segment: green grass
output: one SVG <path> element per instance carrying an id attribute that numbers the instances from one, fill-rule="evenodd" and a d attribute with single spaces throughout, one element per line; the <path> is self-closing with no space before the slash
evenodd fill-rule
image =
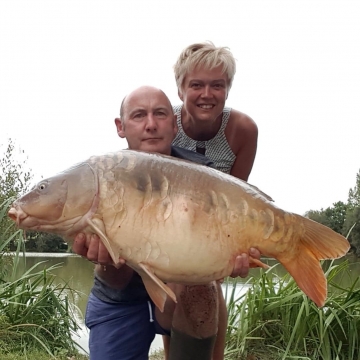
<path id="1" fill-rule="evenodd" d="M 63 353 L 68 354 L 76 353 L 75 344 L 71 337 L 72 333 L 76 333 L 78 328 L 73 311 L 73 307 L 70 305 L 69 294 L 70 289 L 65 285 L 59 285 L 55 286 L 53 283 L 55 277 L 50 272 L 57 267 L 53 266 L 47 270 L 36 271 L 35 267 L 30 269 L 18 279 L 4 283 L 0 287 L 0 349 L 6 352 L 31 349 L 40 347 L 50 354 L 55 355 Z"/>
<path id="2" fill-rule="evenodd" d="M 54 285 L 55 276 L 51 272 L 60 265 L 53 266 L 44 270 L 38 270 L 39 263 L 34 266 L 19 277 L 16 274 L 17 266 L 20 261 L 26 261 L 25 256 L 20 257 L 19 253 L 24 252 L 23 231 L 19 230 L 6 237 L 1 233 L 0 252 L 0 346 L 1 360 L 7 356 L 11 359 L 19 355 L 23 359 L 28 359 L 33 352 L 44 352 L 48 358 L 70 357 L 78 353 L 75 341 L 71 338 L 79 329 L 75 314 L 76 310 L 69 298 L 73 295 L 74 291 L 68 287 L 66 283 L 62 285 Z M 5 253 L 9 243 L 15 239 L 17 243 L 17 249 L 15 257 Z M 8 207 L 8 202 L 0 206 L 0 223 L 6 213 L 3 209 Z"/>
<path id="3" fill-rule="evenodd" d="M 341 360 L 360 359 L 359 345 L 360 335 L 360 291 L 357 278 L 350 287 L 342 288 L 333 281 L 337 277 L 337 284 L 341 283 L 340 277 L 348 276 L 349 265 L 346 261 L 338 265 L 331 263 L 327 267 L 326 276 L 330 285 L 329 289 L 328 298 L 323 308 L 319 309 L 297 286 L 295 282 L 288 274 L 281 278 L 267 276 L 267 272 L 262 271 L 259 279 L 249 279 L 250 289 L 238 299 L 234 298 L 235 290 L 229 294 L 229 320 L 227 334 L 226 359 L 245 359 L 250 355 L 256 358 L 277 359 Z"/>
<path id="4" fill-rule="evenodd" d="M 53 357 L 48 354 L 47 352 L 38 350 L 34 350 L 27 353 L 26 356 L 28 360 L 87 360 L 88 358 L 87 356 L 83 355 L 65 356 L 67 355 Z M 0 349 L 0 359 L 3 360 L 24 360 L 24 355 L 22 352 L 16 353 L 2 353 Z"/>

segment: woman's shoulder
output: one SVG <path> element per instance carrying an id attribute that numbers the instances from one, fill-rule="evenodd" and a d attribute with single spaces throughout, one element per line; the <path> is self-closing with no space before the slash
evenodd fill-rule
<path id="1" fill-rule="evenodd" d="M 251 117 L 244 113 L 234 109 L 231 109 L 231 111 L 229 121 L 227 125 L 227 130 L 229 130 L 233 132 L 244 134 L 250 134 L 252 133 L 257 134 L 258 130 L 257 124 L 255 122 Z"/>

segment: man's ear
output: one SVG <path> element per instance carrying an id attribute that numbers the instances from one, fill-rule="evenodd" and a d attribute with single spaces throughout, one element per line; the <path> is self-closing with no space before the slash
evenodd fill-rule
<path id="1" fill-rule="evenodd" d="M 124 128 L 122 122 L 120 118 L 115 118 L 115 123 L 117 130 L 118 136 L 122 138 L 125 138 Z"/>
<path id="2" fill-rule="evenodd" d="M 177 116 L 178 115 L 174 115 L 174 139 L 178 131 Z"/>

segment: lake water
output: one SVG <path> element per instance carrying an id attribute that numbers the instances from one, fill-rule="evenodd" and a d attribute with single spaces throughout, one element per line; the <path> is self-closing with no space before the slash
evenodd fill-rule
<path id="1" fill-rule="evenodd" d="M 84 324 L 83 316 L 85 312 L 87 300 L 89 294 L 93 283 L 93 276 L 94 264 L 76 255 L 64 254 L 51 254 L 27 253 L 25 259 L 25 264 L 21 260 L 18 269 L 19 276 L 34 265 L 39 264 L 37 270 L 49 267 L 56 264 L 63 265 L 52 272 L 57 275 L 55 283 L 63 283 L 67 282 L 71 288 L 77 290 L 79 295 L 75 296 L 73 300 L 75 305 L 79 308 L 78 319 L 82 329 L 78 332 L 79 337 L 74 339 L 88 352 L 88 331 Z M 345 282 L 350 282 L 356 277 L 360 275 L 360 260 L 350 256 L 346 258 L 351 262 L 350 273 L 350 278 L 343 278 L 338 280 L 343 286 L 347 286 Z M 240 295 L 247 290 L 246 279 L 238 278 L 237 294 Z M 162 347 L 162 339 L 157 335 L 151 347 L 151 352 Z M 274 270 L 274 274 L 281 276 L 285 275 L 286 271 L 279 265 Z M 256 277 L 259 273 L 260 269 L 250 269 L 250 275 Z M 273 266 L 276 262 L 270 259 L 264 261 Z M 224 284 L 223 291 L 225 292 L 226 287 Z"/>

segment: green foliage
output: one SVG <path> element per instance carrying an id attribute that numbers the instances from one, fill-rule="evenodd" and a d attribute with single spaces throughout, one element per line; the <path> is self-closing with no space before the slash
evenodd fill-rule
<path id="1" fill-rule="evenodd" d="M 59 235 L 55 234 L 45 233 L 31 232 L 27 232 L 26 237 L 25 246 L 26 244 L 26 252 L 67 252 L 68 248 L 67 244 Z"/>
<path id="2" fill-rule="evenodd" d="M 0 204 L 3 205 L 8 199 L 14 199 L 20 195 L 28 191 L 30 182 L 32 178 L 31 172 L 26 170 L 26 163 L 27 159 L 16 158 L 15 145 L 12 139 L 9 139 L 5 152 L 0 158 Z M 0 223 L 0 240 L 5 238 L 14 231 L 15 225 L 8 217 L 4 217 Z M 24 152 L 22 150 L 19 155 L 23 156 Z"/>
<path id="3" fill-rule="evenodd" d="M 87 360 L 88 356 L 78 354 L 71 357 L 64 355 L 55 356 L 50 356 L 47 352 L 38 350 L 31 350 L 27 352 L 26 357 L 25 357 L 23 352 L 13 353 L 6 353 L 2 352 L 2 350 L 0 347 L 0 359 L 3 360 L 25 360 L 23 359 L 32 360 Z"/>
<path id="4" fill-rule="evenodd" d="M 12 139 L 9 139 L 6 151 L 0 159 L 0 183 L 1 181 L 0 195 L 2 199 L 6 199 L 13 196 L 17 196 L 23 193 L 28 190 L 29 186 L 29 182 L 32 178 L 30 171 L 25 171 L 27 159 L 20 160 L 16 159 L 15 149 L 15 145 Z M 25 151 L 19 151 L 23 154 Z"/>
<path id="5" fill-rule="evenodd" d="M 333 359 L 344 360 L 360 358 L 360 290 L 357 278 L 349 288 L 341 288 L 333 284 L 329 290 L 328 298 L 323 308 L 318 308 L 297 286 L 295 282 L 288 274 L 282 278 L 267 276 L 267 272 L 262 272 L 259 279 L 249 279 L 252 283 L 249 290 L 238 299 L 234 299 L 234 290 L 230 296 L 229 317 L 227 335 L 226 358 L 232 359 L 264 358 L 269 359 L 296 359 L 323 360 Z M 330 264 L 326 274 L 329 284 L 335 277 L 346 276 L 349 270 L 347 261 L 337 265 Z"/>
<path id="6" fill-rule="evenodd" d="M 56 266 L 51 267 L 47 270 L 37 271 L 38 263 L 23 274 L 20 278 L 16 278 L 17 266 L 20 261 L 26 261 L 25 256 L 20 257 L 20 253 L 24 252 L 23 231 L 19 230 L 0 243 L 0 352 L 5 354 L 10 353 L 21 353 L 24 359 L 28 351 L 39 350 L 45 351 L 52 357 L 59 355 L 69 355 L 77 353 L 76 347 L 71 335 L 76 333 L 79 328 L 69 297 L 73 295 L 73 291 L 66 285 L 54 285 L 55 276 L 50 273 Z M 16 246 L 15 258 L 5 252 L 10 242 L 14 242 Z M 0 224 L 6 214 L 0 207 Z M 10 199 L 3 205 L 6 210 Z"/>
<path id="7" fill-rule="evenodd" d="M 36 232 L 32 231 L 30 232 L 26 232 L 26 237 L 24 240 L 24 244 L 26 248 L 26 252 L 56 253 L 63 252 L 68 252 L 68 245 L 63 239 L 63 238 L 56 234 L 44 233 Z M 15 251 L 17 245 L 14 240 L 9 243 L 9 251 Z"/>
<path id="8" fill-rule="evenodd" d="M 355 187 L 349 190 L 348 203 L 349 206 L 353 208 L 356 207 L 360 207 L 360 169 L 356 176 L 356 183 Z"/>
<path id="9" fill-rule="evenodd" d="M 329 207 L 324 210 L 322 208 L 320 211 L 312 210 L 308 211 L 305 215 L 309 218 L 322 224 L 330 228 L 339 233 L 342 233 L 345 220 L 348 205 L 340 201 L 334 203 L 332 207 Z"/>
<path id="10" fill-rule="evenodd" d="M 0 210 L 5 214 L 11 204 L 15 199 L 29 190 L 30 184 L 32 177 L 31 172 L 26 170 L 26 166 L 27 158 L 23 159 L 16 157 L 15 145 L 12 139 L 9 139 L 5 152 L 0 159 Z M 47 252 L 67 252 L 67 246 L 63 239 L 57 235 L 33 232 L 26 236 L 29 240 L 26 245 L 26 251 Z M 15 224 L 11 219 L 6 216 L 1 216 L 0 225 L 0 241 L 5 241 L 15 230 Z M 17 245 L 13 241 L 8 242 L 9 250 L 15 251 Z M 20 151 L 20 155 L 23 157 L 24 151 Z"/>
<path id="11" fill-rule="evenodd" d="M 360 170 L 356 177 L 356 183 L 355 187 L 349 190 L 348 203 L 348 207 L 346 215 L 346 218 L 343 229 L 343 234 L 347 234 L 350 230 L 350 233 L 348 239 L 355 253 L 360 257 Z"/>
<path id="12" fill-rule="evenodd" d="M 13 259 L 10 255 L 9 257 L 7 251 L 9 249 L 9 245 L 13 240 L 13 239 L 17 238 L 21 231 L 18 231 L 9 236 L 6 240 L 5 237 L 0 237 L 0 284 L 3 283 L 5 278 L 9 275 L 9 271 L 13 265 Z M 4 222 L 4 219 L 7 215 L 7 210 L 13 198 L 9 198 L 0 205 L 0 224 Z M 17 245 L 16 249 L 18 252 L 19 248 Z"/>
<path id="13" fill-rule="evenodd" d="M 333 204 L 333 206 L 326 209 L 316 210 L 310 210 L 304 215 L 309 218 L 322 224 L 347 237 L 351 245 L 351 250 L 358 256 L 360 256 L 360 170 L 356 176 L 356 183 L 354 187 L 349 190 L 348 200 L 347 205 L 340 201 Z"/>
<path id="14" fill-rule="evenodd" d="M 9 281 L 2 279 L 0 286 L 0 350 L 5 353 L 20 352 L 24 355 L 29 351 L 39 349 L 47 352 L 50 356 L 62 355 L 69 355 L 77 353 L 76 347 L 71 335 L 76 333 L 79 328 L 76 319 L 73 306 L 69 300 L 69 296 L 73 296 L 72 291 L 67 285 L 54 285 L 55 276 L 50 273 L 59 266 L 53 266 L 46 270 L 37 271 L 37 267 L 41 264 L 37 264 L 19 277 Z M 15 276 L 17 263 L 21 260 L 17 254 L 10 279 Z"/>
<path id="15" fill-rule="evenodd" d="M 347 215 L 343 230 L 344 234 L 350 233 L 349 234 L 348 239 L 354 252 L 355 252 L 357 256 L 360 256 L 360 207 L 354 207 L 347 212 Z"/>

